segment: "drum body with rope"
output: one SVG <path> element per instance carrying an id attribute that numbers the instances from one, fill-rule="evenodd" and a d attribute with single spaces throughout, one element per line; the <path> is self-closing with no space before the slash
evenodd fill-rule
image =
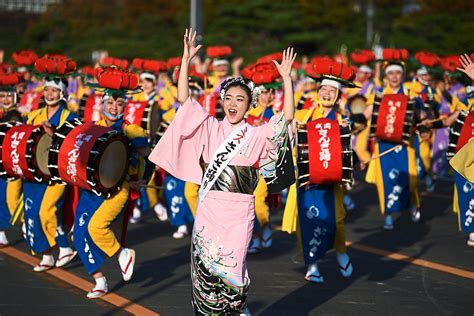
<path id="1" fill-rule="evenodd" d="M 79 107 L 78 116 L 85 122 L 95 122 L 101 119 L 102 115 L 102 95 L 93 93 L 89 95 L 83 95 L 79 103 Z"/>
<path id="2" fill-rule="evenodd" d="M 67 122 L 55 131 L 50 149 L 48 166 L 51 172 L 51 181 L 73 185 L 93 192 L 107 199 L 120 190 L 120 186 L 127 174 L 130 151 L 127 136 L 110 128 L 87 123 L 82 124 L 78 119 L 72 122 Z"/>
<path id="3" fill-rule="evenodd" d="M 297 156 L 298 178 L 298 188 L 307 184 L 324 184 L 322 185 L 341 183 L 352 185 L 353 181 L 352 151 L 351 142 L 351 134 L 350 127 L 340 126 L 337 121 L 325 118 L 321 118 L 306 124 L 297 124 Z"/>
<path id="4" fill-rule="evenodd" d="M 459 114 L 457 119 L 453 125 L 450 129 L 449 134 L 449 143 L 446 155 L 448 160 L 450 160 L 464 145 L 468 143 L 470 139 L 474 137 L 474 112 L 465 111 L 461 111 Z"/>
<path id="5" fill-rule="evenodd" d="M 414 110 L 415 100 L 403 94 L 386 94 L 382 96 L 380 94 L 376 94 L 373 107 L 370 131 L 370 137 L 380 140 L 400 144 L 405 143 L 409 143 L 413 132 L 414 118 Z"/>
<path id="6" fill-rule="evenodd" d="M 367 108 L 367 100 L 365 96 L 356 94 L 348 99 L 348 108 L 350 113 L 350 117 L 353 124 L 352 133 L 357 134 L 366 128 L 367 124 L 367 120 L 364 114 Z"/>
<path id="7" fill-rule="evenodd" d="M 155 134 L 155 136 L 152 141 L 152 148 L 154 148 L 164 134 L 167 128 L 169 127 L 170 123 L 164 120 L 162 120 Z"/>
<path id="8" fill-rule="evenodd" d="M 147 134 L 149 139 L 149 143 L 151 143 L 154 135 L 155 135 L 160 125 L 161 117 L 160 113 L 160 109 L 157 103 L 153 100 L 148 102 L 146 101 L 133 101 L 129 100 L 126 104 L 124 111 L 124 119 L 129 122 L 141 126 L 145 130 Z"/>
<path id="9" fill-rule="evenodd" d="M 47 134 L 41 126 L 27 125 L 10 122 L 3 125 L 0 132 L 2 140 L 0 176 L 8 179 L 21 178 L 33 182 L 45 182 L 49 180 L 50 174 L 48 168 L 48 153 L 51 143 L 51 137 Z"/>

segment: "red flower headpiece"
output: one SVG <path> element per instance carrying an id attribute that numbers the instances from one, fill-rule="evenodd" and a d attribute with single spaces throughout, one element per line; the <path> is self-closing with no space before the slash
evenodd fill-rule
<path id="1" fill-rule="evenodd" d="M 135 58 L 132 62 L 132 67 L 142 72 L 149 72 L 156 73 L 166 71 L 168 70 L 168 66 L 166 62 L 158 60 L 148 59 Z"/>
<path id="2" fill-rule="evenodd" d="M 357 50 L 350 55 L 352 62 L 356 64 L 363 65 L 367 64 L 374 60 L 375 60 L 375 54 L 373 51 L 367 50 Z"/>
<path id="3" fill-rule="evenodd" d="M 172 57 L 167 60 L 167 65 L 169 69 L 172 69 L 181 65 L 181 62 L 182 58 L 180 57 Z"/>
<path id="4" fill-rule="evenodd" d="M 232 54 L 232 50 L 230 46 L 209 46 L 206 51 L 207 55 L 211 58 L 221 58 L 229 56 Z"/>
<path id="5" fill-rule="evenodd" d="M 38 58 L 38 56 L 34 51 L 28 50 L 20 50 L 22 51 L 15 52 L 12 54 L 12 58 L 18 66 L 32 66 Z"/>
<path id="6" fill-rule="evenodd" d="M 397 49 L 385 48 L 382 53 L 383 59 L 383 60 L 390 61 L 400 61 L 402 62 L 407 60 L 409 55 L 408 50 L 404 49 Z"/>
<path id="7" fill-rule="evenodd" d="M 102 65 L 107 66 L 116 66 L 122 69 L 127 69 L 129 64 L 129 62 L 125 59 L 121 59 L 108 56 L 109 57 L 104 57 L 101 63 Z"/>
<path id="8" fill-rule="evenodd" d="M 81 73 L 85 75 L 90 77 L 94 77 L 95 75 L 95 71 L 94 67 L 90 66 L 91 65 L 87 65 L 81 68 Z"/>
<path id="9" fill-rule="evenodd" d="M 355 72 L 353 68 L 347 65 L 342 64 L 329 59 L 322 59 L 317 63 L 310 63 L 305 67 L 305 71 L 308 76 L 313 78 L 317 80 L 329 79 L 337 81 L 346 86 L 351 87 L 357 86 L 352 82 L 355 76 Z"/>
<path id="10" fill-rule="evenodd" d="M 268 63 L 272 63 L 273 60 L 280 62 L 281 62 L 283 58 L 283 54 L 282 52 L 278 52 L 278 53 L 269 54 L 259 58 L 258 60 L 257 58 L 256 64 Z"/>
<path id="11" fill-rule="evenodd" d="M 268 62 L 264 63 L 259 63 L 248 66 L 242 70 L 242 76 L 246 79 L 252 80 L 256 85 L 261 85 L 270 84 L 276 81 L 280 76 L 278 70 L 273 62 Z"/>
<path id="12" fill-rule="evenodd" d="M 140 81 L 138 75 L 132 72 L 122 70 L 117 68 L 111 67 L 107 67 L 103 68 L 99 67 L 95 69 L 95 77 L 97 78 L 99 86 L 103 88 L 115 90 L 133 90 L 137 89 Z"/>
<path id="13" fill-rule="evenodd" d="M 53 75 L 62 76 L 70 74 L 76 70 L 76 63 L 71 59 L 65 56 L 61 55 L 46 55 L 36 60 L 35 65 L 35 70 L 41 73 L 49 75 Z"/>
<path id="14" fill-rule="evenodd" d="M 459 60 L 459 56 L 455 55 L 450 55 L 441 59 L 441 66 L 443 69 L 443 70 L 451 72 L 456 72 L 457 68 L 462 66 Z"/>
<path id="15" fill-rule="evenodd" d="M 438 55 L 428 51 L 420 51 L 415 54 L 415 59 L 422 65 L 428 67 L 434 67 L 438 65 L 441 61 Z"/>
<path id="16" fill-rule="evenodd" d="M 0 74 L 0 86 L 12 86 L 16 85 L 22 81 L 23 79 L 23 75 L 19 73 L 9 73 L 7 74 Z"/>

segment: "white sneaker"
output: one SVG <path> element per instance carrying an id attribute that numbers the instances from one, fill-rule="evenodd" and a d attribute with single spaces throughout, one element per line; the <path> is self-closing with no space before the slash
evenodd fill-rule
<path id="1" fill-rule="evenodd" d="M 93 299 L 101 297 L 108 293 L 108 285 L 105 277 L 101 277 L 103 278 L 96 279 L 96 285 L 91 291 L 87 293 L 87 297 L 91 299 Z"/>
<path id="2" fill-rule="evenodd" d="M 180 239 L 184 237 L 189 234 L 188 230 L 187 225 L 180 225 L 175 233 L 173 233 L 173 238 L 178 239 Z"/>
<path id="3" fill-rule="evenodd" d="M 349 257 L 346 253 L 336 253 L 336 256 L 339 267 L 339 269 L 343 277 L 347 277 L 346 278 L 351 276 L 353 271 L 353 267 Z"/>
<path id="4" fill-rule="evenodd" d="M 157 203 L 154 207 L 154 209 L 155 213 L 160 221 L 166 221 L 168 218 L 167 211 L 165 207 L 160 203 Z"/>
<path id="5" fill-rule="evenodd" d="M 43 272 L 52 269 L 55 265 L 54 259 L 52 255 L 43 255 L 42 259 L 39 265 L 36 266 L 32 269 L 36 272 Z"/>
<path id="6" fill-rule="evenodd" d="M 305 279 L 310 282 L 317 283 L 322 283 L 324 282 L 324 278 L 320 275 L 317 263 L 312 264 L 308 265 L 308 269 L 306 274 Z"/>
<path id="7" fill-rule="evenodd" d="M 77 251 L 74 251 L 70 248 L 69 247 L 65 248 L 60 247 L 58 258 L 58 259 L 56 262 L 56 267 L 62 267 L 64 266 L 73 260 L 77 254 Z"/>
<path id="8" fill-rule="evenodd" d="M 421 214 L 419 210 L 415 207 L 412 207 L 412 209 L 410 211 L 411 220 L 415 223 L 419 222 L 421 218 Z"/>
<path id="9" fill-rule="evenodd" d="M 2 248 L 8 246 L 9 243 L 5 233 L 4 231 L 0 231 L 0 248 Z"/>
<path id="10" fill-rule="evenodd" d="M 467 241 L 467 245 L 469 246 L 473 246 L 474 248 L 474 233 L 470 233 L 469 235 L 469 239 Z"/>
<path id="11" fill-rule="evenodd" d="M 124 281 L 129 281 L 131 278 L 133 274 L 134 267 L 135 261 L 135 252 L 133 249 L 123 248 L 121 251 L 118 259 Z"/>
<path id="12" fill-rule="evenodd" d="M 141 219 L 141 212 L 139 208 L 137 207 L 136 206 L 133 210 L 133 214 L 129 221 L 131 224 L 135 224 L 139 222 Z"/>

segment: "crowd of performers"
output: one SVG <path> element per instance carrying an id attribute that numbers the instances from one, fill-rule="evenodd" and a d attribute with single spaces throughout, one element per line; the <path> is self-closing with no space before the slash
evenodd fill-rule
<path id="1" fill-rule="evenodd" d="M 468 234 L 468 246 L 474 246 L 474 176 L 473 168 L 474 128 L 474 63 L 470 55 L 440 57 L 430 52 L 418 52 L 411 57 L 405 49 L 359 50 L 349 55 L 304 57 L 298 62 L 293 48 L 259 58 L 255 63 L 242 67 L 243 58 L 235 58 L 229 46 L 207 47 L 205 59 L 199 57 L 200 47 L 195 44 L 196 32 L 185 30 L 183 56 L 165 61 L 135 58 L 130 65 L 127 60 L 104 56 L 96 65 L 79 68 L 73 60 L 64 55 L 50 54 L 40 57 L 34 52 L 25 50 L 13 53 L 11 63 L 0 63 L 0 247 L 8 245 L 8 229 L 15 226 L 22 227 L 24 237 L 32 252 L 41 258 L 34 271 L 41 272 L 66 265 L 78 256 L 96 284 L 86 297 L 99 298 L 109 291 L 102 265 L 105 260 L 116 255 L 124 280 L 131 280 L 135 263 L 135 251 L 126 247 L 126 227 L 140 222 L 147 213 L 154 213 L 160 221 L 169 221 L 175 228 L 174 239 L 191 235 L 191 270 L 193 307 L 197 315 L 245 313 L 250 281 L 246 266 L 246 255 L 260 252 L 272 246 L 271 209 L 284 208 L 281 231 L 297 234 L 307 269 L 306 280 L 318 283 L 325 282 L 317 264 L 329 250 L 335 249 L 338 268 L 344 277 L 350 277 L 354 268 L 346 249 L 345 222 L 346 212 L 359 208 L 350 197 L 355 171 L 377 188 L 383 230 L 394 230 L 394 213 L 407 213 L 416 224 L 425 210 L 420 210 L 420 188 L 432 193 L 438 177 L 454 177 L 453 211 L 457 214 L 460 232 Z M 407 72 L 406 62 L 419 66 L 416 72 Z"/>

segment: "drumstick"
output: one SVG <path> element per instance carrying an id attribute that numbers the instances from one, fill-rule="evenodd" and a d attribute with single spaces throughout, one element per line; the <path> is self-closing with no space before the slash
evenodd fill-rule
<path id="1" fill-rule="evenodd" d="M 435 122 L 444 120 L 445 118 L 444 116 L 443 118 L 439 118 L 425 121 L 429 123 L 430 123 L 430 124 Z M 416 125 L 417 126 L 423 125 L 423 122 L 421 122 Z"/>
<path id="2" fill-rule="evenodd" d="M 149 185 L 143 184 L 145 185 L 140 185 L 140 187 L 151 188 L 153 188 L 159 190 L 163 190 L 164 188 L 163 186 Z"/>
<path id="3" fill-rule="evenodd" d="M 382 157 L 387 154 L 400 148 L 404 145 L 400 144 L 387 150 L 381 153 L 379 153 L 379 155 L 372 157 L 368 160 L 365 162 L 363 162 L 365 165 L 369 163 L 370 161 L 381 158 Z"/>

